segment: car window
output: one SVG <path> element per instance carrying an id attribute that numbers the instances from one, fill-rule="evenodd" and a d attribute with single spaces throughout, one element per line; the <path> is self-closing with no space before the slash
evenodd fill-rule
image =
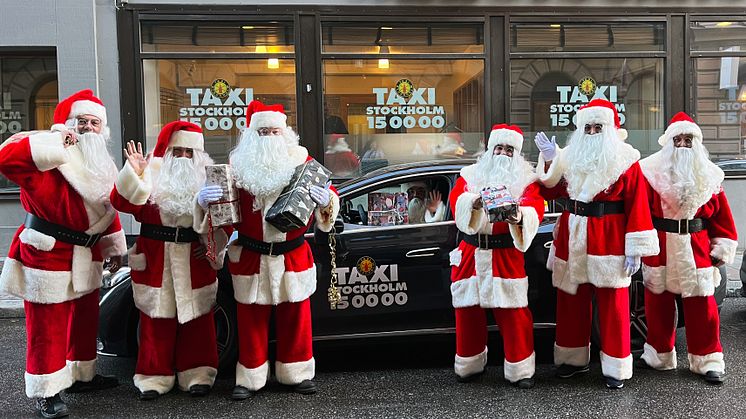
<path id="1" fill-rule="evenodd" d="M 364 193 L 351 195 L 342 199 L 341 214 L 345 224 L 386 227 L 391 226 L 424 224 L 446 220 L 449 185 L 446 177 L 434 176 L 426 178 L 409 179 L 405 181 L 393 182 Z"/>

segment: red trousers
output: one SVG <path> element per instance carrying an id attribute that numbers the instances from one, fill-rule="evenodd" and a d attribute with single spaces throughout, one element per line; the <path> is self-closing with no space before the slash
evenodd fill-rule
<path id="1" fill-rule="evenodd" d="M 578 287 L 577 293 L 572 295 L 558 289 L 557 296 L 556 337 L 554 359 L 556 365 L 566 364 L 576 366 L 588 365 L 590 357 L 590 339 L 593 313 L 592 308 L 592 298 L 595 292 L 600 330 L 602 375 L 622 380 L 632 377 L 632 360 L 630 344 L 630 316 L 628 288 L 598 288 L 590 284 L 583 284 Z"/>
<path id="2" fill-rule="evenodd" d="M 281 303 L 276 306 L 266 305 L 237 303 L 239 354 L 239 360 L 236 370 L 236 384 L 255 391 L 265 386 L 269 373 L 268 352 L 268 336 L 269 322 L 273 307 L 275 308 L 276 338 L 276 353 L 275 373 L 278 381 L 282 384 L 292 385 L 315 376 L 315 362 L 313 358 L 310 299 L 294 303 Z"/>
<path id="3" fill-rule="evenodd" d="M 53 304 L 41 304 L 24 301 L 27 332 L 27 356 L 25 380 L 26 384 L 26 393 L 28 397 L 50 397 L 69 387 L 75 381 L 90 381 L 95 374 L 96 342 L 99 309 L 98 304 L 98 289 L 77 299 Z"/>
<path id="4" fill-rule="evenodd" d="M 161 394 L 166 393 L 172 389 L 177 377 L 180 390 L 186 391 L 193 385 L 200 384 L 213 385 L 217 372 L 218 360 L 214 314 L 211 312 L 180 325 L 176 318 L 151 318 L 141 312 L 138 358 L 134 378 L 135 385 L 141 391 L 154 390 Z"/>
<path id="5" fill-rule="evenodd" d="M 714 296 L 682 298 L 686 327 L 687 349 L 690 365 L 690 369 L 696 373 L 703 374 L 711 370 L 725 372 L 719 333 L 719 314 Z M 652 367 L 662 370 L 673 369 L 677 366 L 675 349 L 676 327 L 676 317 L 675 295 L 667 291 L 657 294 L 645 289 L 645 310 L 648 329 L 647 339 L 642 358 Z"/>
<path id="6" fill-rule="evenodd" d="M 492 309 L 497 324 L 502 334 L 505 358 L 504 363 L 504 377 L 511 382 L 515 382 L 521 379 L 533 377 L 535 370 L 535 358 L 533 340 L 533 324 L 532 315 L 527 306 L 523 308 L 496 308 Z M 487 362 L 487 340 L 488 336 L 485 309 L 478 306 L 455 308 L 456 326 L 456 354 L 454 368 L 456 374 L 462 377 L 482 372 Z"/>

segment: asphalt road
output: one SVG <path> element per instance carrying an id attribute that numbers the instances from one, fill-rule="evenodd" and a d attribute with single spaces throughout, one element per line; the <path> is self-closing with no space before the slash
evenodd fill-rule
<path id="1" fill-rule="evenodd" d="M 169 417 L 215 418 L 230 417 L 376 418 L 453 417 L 555 417 L 656 418 L 687 417 L 744 418 L 746 414 L 746 298 L 727 298 L 723 308 L 721 330 L 726 362 L 727 380 L 723 386 L 711 386 L 688 371 L 683 328 L 678 333 L 679 370 L 670 372 L 636 370 L 635 375 L 622 390 L 615 391 L 604 389 L 597 357 L 591 364 L 591 373 L 576 379 L 566 380 L 554 379 L 550 363 L 551 336 L 537 340 L 540 362 L 537 368 L 537 386 L 531 390 L 518 390 L 507 385 L 502 379 L 501 361 L 493 355 L 486 374 L 475 383 L 457 384 L 452 371 L 452 338 L 439 342 L 421 342 L 416 345 L 385 345 L 346 347 L 335 350 L 317 349 L 317 382 L 321 392 L 312 396 L 302 396 L 287 392 L 273 382 L 253 399 L 236 403 L 228 399 L 233 383 L 229 377 L 218 380 L 212 393 L 207 398 L 193 399 L 177 390 L 153 402 L 139 402 L 132 381 L 134 359 L 100 358 L 99 371 L 118 376 L 123 383 L 120 387 L 105 392 L 63 396 L 75 418 L 137 417 L 142 418 Z M 25 397 L 23 387 L 25 336 L 23 319 L 2 319 L 0 323 L 0 389 L 0 417 L 36 417 L 32 402 Z M 496 347 L 491 353 L 499 355 Z"/>

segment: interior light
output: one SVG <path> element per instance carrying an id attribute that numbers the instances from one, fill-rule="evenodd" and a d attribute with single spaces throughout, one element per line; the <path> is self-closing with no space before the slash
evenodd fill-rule
<path id="1" fill-rule="evenodd" d="M 381 69 L 387 69 L 390 67 L 389 60 L 386 58 L 382 58 L 378 60 L 378 68 Z M 379 46 L 379 54 L 389 54 L 389 49 L 387 45 L 381 45 L 383 46 Z"/>
<path id="2" fill-rule="evenodd" d="M 390 30 L 394 29 L 391 27 L 383 26 L 379 29 L 386 30 Z"/>
<path id="3" fill-rule="evenodd" d="M 267 65 L 268 69 L 277 69 L 280 67 L 279 63 L 279 59 L 275 58 L 270 58 L 269 60 L 268 58 Z"/>
<path id="4" fill-rule="evenodd" d="M 256 48 L 255 52 L 258 53 L 267 53 L 267 47 L 263 45 L 257 45 Z"/>
<path id="5" fill-rule="evenodd" d="M 550 27 L 553 28 L 561 28 L 562 25 L 560 24 L 550 24 Z"/>
<path id="6" fill-rule="evenodd" d="M 718 27 L 727 27 L 732 25 L 734 23 L 732 22 L 719 22 L 715 25 Z"/>
<path id="7" fill-rule="evenodd" d="M 255 28 L 254 26 L 242 26 L 242 29 L 247 30 L 251 30 Z"/>

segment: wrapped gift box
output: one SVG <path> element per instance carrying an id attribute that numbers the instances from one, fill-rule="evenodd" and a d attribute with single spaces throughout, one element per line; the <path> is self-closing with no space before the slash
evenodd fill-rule
<path id="1" fill-rule="evenodd" d="M 485 188 L 480 192 L 484 208 L 488 214 L 491 223 L 498 222 L 505 222 L 509 217 L 517 215 L 518 205 L 508 190 L 506 186 L 501 185 L 496 187 L 489 187 Z"/>
<path id="2" fill-rule="evenodd" d="M 324 187 L 331 176 L 331 172 L 315 160 L 310 160 L 302 165 L 297 167 L 288 186 L 283 189 L 280 195 L 265 216 L 265 220 L 282 232 L 287 232 L 294 229 L 303 228 L 308 224 L 316 205 L 311 198 L 309 189 L 313 185 Z"/>
<path id="3" fill-rule="evenodd" d="M 368 225 L 379 226 L 388 226 L 408 224 L 408 198 L 406 193 L 399 192 L 395 193 L 378 192 L 368 193 Z"/>
<path id="4" fill-rule="evenodd" d="M 235 184 L 231 166 L 227 164 L 219 164 L 215 165 L 207 165 L 205 169 L 206 171 L 206 185 L 215 185 L 220 186 L 223 190 L 223 194 L 218 201 L 209 204 L 210 223 L 213 227 L 217 227 L 235 224 L 241 222 L 241 215 L 239 201 L 239 193 Z"/>

